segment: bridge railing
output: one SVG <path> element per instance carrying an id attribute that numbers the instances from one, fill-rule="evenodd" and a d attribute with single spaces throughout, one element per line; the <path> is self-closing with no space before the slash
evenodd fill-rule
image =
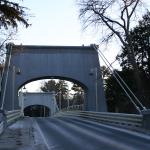
<path id="1" fill-rule="evenodd" d="M 83 110 L 84 105 L 82 104 L 80 105 L 72 105 L 68 107 L 62 109 L 61 111 L 68 111 L 79 110 Z"/>
<path id="2" fill-rule="evenodd" d="M 6 114 L 6 121 L 8 125 L 13 122 L 20 118 L 22 115 L 21 110 L 15 110 L 11 111 L 8 111 L 4 114 Z"/>
<path id="3" fill-rule="evenodd" d="M 5 123 L 5 118 L 4 111 L 2 110 L 0 110 L 0 134 L 3 132 Z"/>
<path id="4" fill-rule="evenodd" d="M 22 115 L 21 110 L 14 110 L 12 111 L 1 112 L 0 115 L 0 134 L 3 132 L 6 127 L 17 120 L 21 117 L 22 117 Z"/>
<path id="5" fill-rule="evenodd" d="M 128 126 L 137 127 L 141 127 L 139 128 L 143 127 L 143 117 L 142 115 L 130 114 L 115 113 L 101 112 L 84 111 L 68 111 L 64 112 L 61 112 L 60 115 L 74 117 L 80 117 L 89 119 L 93 121 L 104 123 L 116 125 L 125 126 L 130 127 Z"/>

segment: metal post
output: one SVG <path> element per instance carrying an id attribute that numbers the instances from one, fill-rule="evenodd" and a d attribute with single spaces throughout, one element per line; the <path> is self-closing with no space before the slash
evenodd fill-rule
<path id="1" fill-rule="evenodd" d="M 44 107 L 44 118 L 45 116 L 45 105 Z"/>
<path id="2" fill-rule="evenodd" d="M 57 103 L 55 100 L 55 98 L 57 94 L 56 95 L 55 91 L 50 92 L 52 93 L 52 102 L 51 115 L 52 116 L 56 113 L 56 109 Z"/>
<path id="3" fill-rule="evenodd" d="M 0 70 L 0 92 L 1 94 L 1 89 L 2 77 L 2 72 Z"/>
<path id="4" fill-rule="evenodd" d="M 25 99 L 23 95 L 22 102 L 22 114 L 24 117 L 24 103 Z"/>
<path id="5" fill-rule="evenodd" d="M 59 108 L 61 112 L 61 90 L 59 93 Z"/>
<path id="6" fill-rule="evenodd" d="M 143 122 L 143 128 L 150 130 L 150 109 L 146 110 L 142 110 Z"/>
<path id="7" fill-rule="evenodd" d="M 25 100 L 25 95 L 22 93 L 22 91 L 19 93 L 19 100 L 21 104 L 21 112 L 23 117 L 24 116 L 24 100 Z M 21 89 L 22 90 L 22 89 Z"/>
<path id="8" fill-rule="evenodd" d="M 98 78 L 97 71 L 98 71 L 96 67 L 95 69 L 95 92 L 96 96 L 95 94 L 96 98 L 96 111 L 98 111 L 98 102 L 97 89 L 97 82 Z"/>
<path id="9" fill-rule="evenodd" d="M 44 117 L 42 116 L 43 114 L 42 109 L 42 105 L 40 105 L 40 117 Z"/>
<path id="10" fill-rule="evenodd" d="M 15 99 L 14 101 L 15 97 L 15 77 L 16 69 L 14 65 L 12 68 L 12 110 L 16 109 L 14 107 L 14 103 Z"/>
<path id="11" fill-rule="evenodd" d="M 97 87 L 98 83 L 97 85 L 98 79 L 98 71 L 96 66 L 95 68 L 91 68 L 90 74 L 88 74 L 93 76 L 94 74 L 95 88 L 95 106 L 96 104 L 95 109 L 97 112 L 98 110 L 98 95 L 97 97 L 98 92 Z"/>
<path id="12" fill-rule="evenodd" d="M 69 110 L 69 104 L 70 106 L 69 102 L 69 99 L 67 99 L 67 110 Z"/>
<path id="13" fill-rule="evenodd" d="M 3 93 L 1 93 L 2 95 L 2 100 L 1 109 L 3 109 L 4 105 L 5 96 L 6 92 L 7 83 L 9 70 L 11 58 L 12 48 L 12 44 L 9 43 L 7 46 L 7 55 L 6 59 L 5 68 L 3 69 L 6 69 L 6 73 L 5 80 L 4 84 Z"/>

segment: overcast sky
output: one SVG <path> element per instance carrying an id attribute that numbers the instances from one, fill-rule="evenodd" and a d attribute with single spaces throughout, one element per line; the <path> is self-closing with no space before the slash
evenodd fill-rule
<path id="1" fill-rule="evenodd" d="M 37 0 L 39 1 L 31 0 L 23 0 L 22 5 L 30 9 L 29 10 L 28 12 L 32 15 L 31 16 L 28 21 L 32 24 L 29 28 L 25 29 L 21 25 L 19 29 L 18 35 L 15 42 L 16 44 L 31 45 L 65 45 L 63 46 L 72 45 L 89 45 L 95 43 L 95 44 L 99 44 L 100 43 L 101 33 L 97 34 L 97 30 L 94 29 L 96 28 L 88 28 L 85 30 L 83 30 L 82 24 L 79 18 L 79 9 L 77 4 L 77 0 L 43 0 L 45 1 Z M 119 48 L 112 44 L 107 50 L 108 51 L 103 50 L 104 53 L 111 63 L 112 62 L 113 62 L 120 48 Z M 100 63 L 103 64 L 103 62 Z"/>
<path id="2" fill-rule="evenodd" d="M 37 45 L 83 45 L 81 44 L 90 45 L 88 44 L 93 43 L 97 42 L 94 37 L 89 33 L 83 31 L 80 22 L 79 17 L 78 19 L 79 11 L 76 2 L 76 0 L 43 0 L 45 1 L 37 0 L 39 1 L 31 0 L 24 0 L 23 4 L 22 5 L 27 7 L 30 9 L 29 12 L 31 16 L 29 20 L 32 25 L 27 29 L 20 27 L 17 39 L 19 39 L 14 43 L 20 44 L 20 43 L 24 44 Z"/>
<path id="3" fill-rule="evenodd" d="M 32 16 L 28 19 L 32 25 L 27 29 L 21 26 L 18 31 L 18 35 L 16 39 L 15 44 L 32 45 L 83 45 L 81 44 L 90 45 L 91 43 L 95 43 L 99 42 L 97 41 L 94 33 L 85 31 L 82 30 L 82 26 L 78 16 L 79 12 L 78 7 L 76 3 L 76 0 L 46 0 L 42 1 L 38 0 L 39 1 L 31 0 L 23 0 L 22 5 L 29 8 L 29 12 Z M 34 87 L 38 87 L 39 83 L 33 83 L 26 86 L 29 91 L 39 91 L 37 90 L 39 89 Z"/>

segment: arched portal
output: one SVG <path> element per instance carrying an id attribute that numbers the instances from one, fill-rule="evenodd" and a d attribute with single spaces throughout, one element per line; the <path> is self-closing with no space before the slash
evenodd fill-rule
<path id="1" fill-rule="evenodd" d="M 101 76 L 99 60 L 97 51 L 91 46 L 12 46 L 12 55 L 8 72 L 7 86 L 5 94 L 4 103 L 4 109 L 9 110 L 15 109 L 19 108 L 17 91 L 22 85 L 29 81 L 43 77 L 60 77 L 70 79 L 75 81 L 81 84 L 86 87 L 85 100 L 85 108 L 83 109 L 92 111 L 96 110 L 96 103 L 97 105 L 97 111 L 106 111 L 106 103 L 103 88 Z M 89 74 L 92 72 L 92 76 Z M 4 93 L 2 92 L 2 98 Z"/>
<path id="2" fill-rule="evenodd" d="M 26 93 L 19 92 L 19 98 L 18 96 L 19 101 L 19 105 L 22 111 L 27 107 L 29 107 L 32 109 L 31 110 L 29 111 L 33 110 L 31 111 L 36 110 L 38 113 L 38 108 L 41 110 L 43 109 L 41 108 L 47 108 L 52 111 L 49 111 L 49 114 L 50 112 L 49 116 L 52 115 L 54 115 L 57 111 L 58 113 L 58 108 L 55 97 L 55 93 L 54 92 L 38 93 L 32 93 L 24 92 Z M 41 106 L 45 106 L 43 107 L 31 107 L 29 106 L 39 106 L 37 105 Z M 35 108 L 33 109 L 31 108 Z M 34 113 L 35 115 L 35 112 Z"/>
<path id="3" fill-rule="evenodd" d="M 78 85 L 81 87 L 83 88 L 81 89 L 85 89 L 83 90 L 87 91 L 87 89 L 86 85 L 85 85 L 79 81 L 78 80 L 63 76 L 40 76 L 42 77 L 32 78 L 30 79 L 21 84 L 18 89 L 19 89 L 25 85 L 34 81 L 40 80 L 44 80 L 49 79 L 50 80 L 51 79 L 55 79 L 69 81 Z"/>
<path id="4" fill-rule="evenodd" d="M 24 116 L 35 117 L 49 117 L 51 114 L 51 112 L 49 108 L 45 106 L 41 105 L 31 105 L 29 106 L 24 108 Z"/>
<path id="5" fill-rule="evenodd" d="M 19 88 L 18 93 L 28 92 L 29 93 L 41 93 L 42 95 L 43 91 L 46 95 L 47 91 L 48 93 L 53 92 L 51 93 L 55 92 L 55 98 L 59 109 L 65 109 L 73 105 L 82 105 L 82 109 L 84 107 L 85 101 L 85 93 L 87 93 L 87 87 L 78 81 L 68 78 L 56 76 L 54 78 L 54 76 L 52 77 L 42 77 L 34 79 L 27 81 L 22 85 Z M 43 89 L 42 87 L 44 87 L 44 89 L 45 90 L 41 90 Z M 46 86 L 45 88 L 44 86 Z"/>

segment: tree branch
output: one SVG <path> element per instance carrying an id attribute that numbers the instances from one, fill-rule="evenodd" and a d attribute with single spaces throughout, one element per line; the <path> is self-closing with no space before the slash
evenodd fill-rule
<path id="1" fill-rule="evenodd" d="M 133 14 L 137 6 L 140 1 L 141 0 L 136 0 L 136 2 L 129 16 L 130 19 Z M 134 2 L 135 2 L 135 1 L 134 0 Z"/>

